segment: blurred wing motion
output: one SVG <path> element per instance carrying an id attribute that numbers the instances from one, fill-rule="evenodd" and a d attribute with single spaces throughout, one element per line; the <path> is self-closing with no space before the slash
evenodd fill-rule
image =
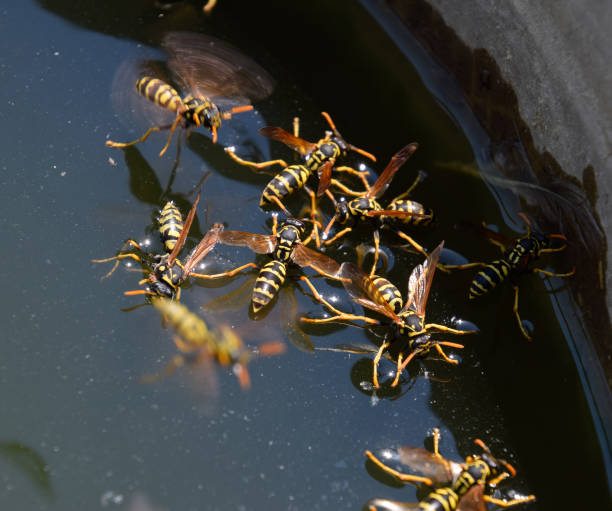
<path id="1" fill-rule="evenodd" d="M 286 145 L 295 151 L 299 152 L 303 156 L 305 156 L 312 152 L 317 148 L 316 144 L 309 142 L 293 135 L 279 127 L 264 127 L 257 132 L 261 135 L 280 142 Z"/>
<path id="2" fill-rule="evenodd" d="M 404 147 L 393 156 L 381 175 L 378 178 L 374 184 L 364 196 L 367 198 L 371 198 L 375 199 L 381 196 L 387 188 L 394 175 L 401 167 L 414 153 L 418 147 L 418 143 L 411 143 Z"/>
<path id="3" fill-rule="evenodd" d="M 338 275 L 340 271 L 340 265 L 335 260 L 324 254 L 308 248 L 302 244 L 296 244 L 293 249 L 291 256 L 291 260 L 296 264 L 302 267 L 310 266 L 323 272 L 334 276 Z"/>
<path id="4" fill-rule="evenodd" d="M 268 254 L 272 252 L 276 246 L 277 241 L 275 236 L 269 235 L 250 233 L 239 231 L 226 231 L 219 234 L 219 241 L 224 244 L 236 246 L 244 246 L 249 248 L 259 254 Z"/>
<path id="5" fill-rule="evenodd" d="M 261 66 L 226 43 L 212 37 L 201 34 L 188 32 L 170 32 L 164 36 L 161 45 L 168 54 L 168 67 L 172 73 L 174 80 L 184 89 L 206 96 L 221 96 L 237 98 L 244 103 L 247 99 L 260 100 L 270 95 L 274 87 L 274 80 Z"/>
<path id="6" fill-rule="evenodd" d="M 340 276 L 343 280 L 343 285 L 353 300 L 357 303 L 372 310 L 388 317 L 397 323 L 401 321 L 388 302 L 374 284 L 373 280 L 360 268 L 354 264 L 345 262 L 340 267 Z"/>
<path id="7" fill-rule="evenodd" d="M 408 297 L 405 305 L 400 314 L 405 311 L 412 310 L 420 317 L 424 316 L 425 310 L 435 271 L 444 243 L 445 242 L 441 242 L 428 257 L 425 262 L 415 267 L 410 275 L 408 287 Z"/>

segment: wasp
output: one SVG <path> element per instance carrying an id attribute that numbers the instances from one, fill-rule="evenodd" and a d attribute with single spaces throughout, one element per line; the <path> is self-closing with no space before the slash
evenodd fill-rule
<path id="1" fill-rule="evenodd" d="M 151 302 L 164 318 L 175 330 L 177 334 L 174 338 L 174 342 L 181 353 L 175 356 L 163 372 L 156 375 L 144 378 L 145 381 L 154 381 L 163 376 L 171 374 L 174 370 L 195 358 L 196 363 L 211 358 L 217 361 L 222 366 L 231 367 L 238 378 L 241 386 L 247 389 L 250 385 L 250 378 L 247 369 L 247 364 L 254 354 L 246 348 L 241 338 L 227 325 L 222 325 L 215 331 L 209 330 L 204 320 L 192 312 L 184 305 L 176 301 L 163 297 L 152 297 Z M 284 351 L 284 344 L 279 342 L 271 342 L 259 345 L 258 354 L 264 356 L 280 354 Z"/>
<path id="2" fill-rule="evenodd" d="M 284 210 L 282 203 L 283 198 L 300 189 L 304 188 L 308 179 L 313 173 L 318 173 L 319 181 L 316 197 L 321 197 L 332 184 L 348 194 L 355 195 L 359 193 L 348 188 L 336 179 L 332 179 L 332 169 L 337 159 L 346 157 L 349 151 L 354 151 L 376 162 L 375 156 L 348 143 L 341 136 L 331 118 L 325 111 L 321 113 L 331 127 L 331 131 L 327 131 L 324 137 L 315 143 L 307 141 L 278 127 L 264 127 L 258 131 L 262 135 L 283 143 L 298 152 L 304 159 L 304 163 L 289 165 L 283 160 L 278 159 L 259 163 L 249 162 L 238 157 L 231 148 L 225 148 L 229 155 L 238 163 L 258 169 L 264 168 L 277 164 L 285 168 L 271 180 L 265 187 L 260 200 L 260 206 L 264 207 L 276 204 Z M 368 186 L 364 174 L 349 167 L 341 166 L 336 169 L 359 177 L 367 188 Z M 312 210 L 316 209 L 314 193 L 307 189 L 311 198 Z M 296 134 L 298 130 L 296 122 L 294 130 Z"/>
<path id="3" fill-rule="evenodd" d="M 503 253 L 502 258 L 489 262 L 476 262 L 460 265 L 443 265 L 448 269 L 465 269 L 477 267 L 484 267 L 475 276 L 470 285 L 469 292 L 469 300 L 487 293 L 505 280 L 509 280 L 513 283 L 514 293 L 513 312 L 517 320 L 521 333 L 528 341 L 531 337 L 524 328 L 518 311 L 519 287 L 516 280 L 519 275 L 526 273 L 539 273 L 551 277 L 567 277 L 575 274 L 575 268 L 568 272 L 562 273 L 555 273 L 535 267 L 529 268 L 530 263 L 539 258 L 542 254 L 562 251 L 567 247 L 566 243 L 557 247 L 553 246 L 553 239 L 568 240 L 563 234 L 543 234 L 532 230 L 530 220 L 522 213 L 518 213 L 526 224 L 527 230 L 526 234 L 515 239 L 511 239 L 487 228 L 483 225 L 479 228 L 486 238 L 501 249 Z"/>
<path id="4" fill-rule="evenodd" d="M 128 143 L 106 141 L 106 146 L 124 148 L 145 141 L 153 131 L 169 130 L 169 136 L 159 155 L 163 157 L 177 128 L 185 129 L 188 136 L 192 130 L 201 126 L 210 131 L 214 144 L 217 140 L 217 133 L 223 121 L 229 119 L 235 114 L 252 110 L 252 105 L 246 104 L 224 110 L 218 106 L 223 99 L 213 101 L 212 96 L 225 96 L 230 104 L 238 100 L 246 102 L 250 99 L 263 99 L 271 93 L 274 83 L 265 70 L 245 56 L 222 42 L 208 36 L 186 32 L 172 32 L 164 36 L 161 45 L 169 57 L 165 64 L 169 77 L 160 77 L 163 73 L 159 64 L 151 61 L 139 61 L 136 67 L 139 76 L 134 87 L 138 94 L 156 106 L 161 112 L 152 115 L 156 116 L 165 110 L 174 114 L 174 120 L 169 124 L 151 126 L 140 138 Z M 115 81 L 122 86 L 133 71 L 129 62 L 122 66 Z M 128 106 L 122 104 L 124 91 L 117 91 L 118 107 L 124 109 Z M 185 92 L 184 97 L 179 94 L 179 89 Z"/>
<path id="5" fill-rule="evenodd" d="M 413 511 L 486 511 L 486 502 L 505 508 L 520 504 L 536 501 L 534 495 L 516 497 L 510 500 L 496 498 L 485 493 L 488 489 L 495 488 L 500 482 L 516 474 L 514 467 L 507 461 L 494 457 L 487 445 L 481 439 L 474 439 L 475 444 L 482 449 L 482 453 L 469 455 L 464 462 L 457 462 L 445 459 L 438 453 L 439 431 L 436 427 L 434 431 L 434 453 L 415 447 L 405 446 L 398 448 L 399 461 L 413 470 L 421 473 L 423 476 L 402 473 L 387 466 L 369 451 L 365 452 L 366 457 L 384 471 L 402 482 L 423 483 L 428 486 L 438 486 L 426 495 L 419 503 L 411 504 L 390 501 L 386 499 L 373 499 L 368 504 L 368 510 L 373 511 L 379 509 Z"/>
<path id="6" fill-rule="evenodd" d="M 197 278 L 210 279 L 217 278 L 217 275 L 206 275 L 194 272 L 197 265 L 214 247 L 218 241 L 219 234 L 223 229 L 222 224 L 214 224 L 182 264 L 178 257 L 183 247 L 194 218 L 200 195 L 199 192 L 183 226 L 181 213 L 172 202 L 168 202 L 162 210 L 159 229 L 166 253 L 146 257 L 152 260 L 147 278 L 140 280 L 139 285 L 148 284 L 148 288 L 144 290 L 126 291 L 126 295 L 144 294 L 172 298 L 180 298 L 180 286 L 190 275 Z M 146 263 L 140 255 L 133 253 L 122 253 L 127 246 L 132 246 L 138 250 L 144 255 L 145 253 L 136 241 L 129 239 L 118 255 L 105 259 L 91 260 L 95 263 L 103 263 L 115 260 L 115 264 L 106 277 L 113 273 L 121 259 L 130 258 L 140 263 Z M 236 273 L 242 270 L 236 268 Z"/>
<path id="7" fill-rule="evenodd" d="M 401 294 L 397 288 L 384 278 L 368 275 L 355 264 L 343 262 L 338 275 L 348 293 L 355 302 L 385 316 L 391 320 L 395 328 L 391 338 L 383 343 L 379 348 L 373 362 L 373 382 L 375 387 L 379 387 L 377 368 L 384 351 L 394 343 L 405 343 L 405 348 L 400 350 L 397 360 L 397 370 L 392 386 L 397 386 L 402 371 L 412 359 L 418 356 L 424 357 L 434 348 L 447 363 L 455 364 L 459 362 L 448 357 L 443 350 L 442 346 L 461 348 L 465 347 L 460 344 L 432 339 L 429 331 L 439 331 L 462 335 L 477 332 L 472 330 L 457 330 L 437 323 L 425 323 L 425 311 L 436 267 L 444 242 L 441 242 L 423 263 L 413 269 L 409 278 L 407 300 L 402 303 Z M 345 320 L 351 321 L 360 320 L 370 324 L 379 324 L 378 320 L 365 316 L 342 313 L 319 295 L 314 296 L 337 315 L 322 319 L 302 318 L 302 321 L 317 323 Z M 404 358 L 406 349 L 408 355 Z"/>
<path id="8" fill-rule="evenodd" d="M 304 223 L 300 220 L 289 218 L 278 224 L 275 216 L 271 235 L 259 234 L 237 231 L 225 231 L 219 234 L 219 241 L 227 245 L 244 246 L 259 254 L 268 254 L 273 258 L 261 268 L 252 293 L 251 306 L 253 313 L 257 313 L 271 302 L 278 293 L 286 278 L 289 263 L 293 263 L 301 267 L 309 266 L 322 275 L 329 278 L 337 278 L 337 274 L 340 268 L 339 264 L 331 258 L 306 246 L 311 241 L 311 235 L 304 240 L 305 230 Z M 300 279 L 305 281 L 314 289 L 307 277 L 301 275 Z M 258 268 L 253 262 L 239 268 L 253 267 Z M 231 271 L 232 276 L 239 269 Z"/>
<path id="9" fill-rule="evenodd" d="M 411 143 L 403 148 L 392 157 L 389 163 L 371 188 L 361 196 L 348 201 L 342 199 L 335 204 L 336 212 L 328 224 L 323 234 L 324 244 L 330 244 L 352 231 L 353 227 L 346 227 L 331 238 L 327 237 L 332 225 L 336 222 L 340 224 L 355 223 L 366 224 L 373 229 L 374 244 L 375 248 L 374 261 L 370 274 L 373 275 L 376 269 L 378 259 L 380 240 L 379 229 L 390 224 L 394 220 L 406 223 L 421 224 L 425 225 L 431 222 L 433 218 L 433 212 L 420 204 L 403 198 L 408 195 L 421 179 L 421 173 L 408 191 L 395 198 L 387 207 L 383 208 L 377 200 L 384 192 L 395 174 L 401 167 L 414 153 L 418 147 L 418 143 Z M 408 235 L 401 231 L 396 229 L 398 236 L 412 244 L 418 251 L 427 256 L 426 250 Z"/>

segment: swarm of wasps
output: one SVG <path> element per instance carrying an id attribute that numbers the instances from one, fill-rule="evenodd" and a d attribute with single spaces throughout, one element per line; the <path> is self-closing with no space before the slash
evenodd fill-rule
<path id="1" fill-rule="evenodd" d="M 351 154 L 372 166 L 377 159 L 370 153 L 345 141 L 328 113 L 321 113 L 329 129 L 315 143 L 299 137 L 299 119 L 294 119 L 293 134 L 280 127 L 265 126 L 258 133 L 293 150 L 301 160 L 294 164 L 281 159 L 259 162 L 245 160 L 235 147 L 224 148 L 230 159 L 257 172 L 268 172 L 274 167 L 281 167 L 261 191 L 259 206 L 266 211 L 279 209 L 285 218 L 279 221 L 276 210 L 272 215 L 272 233 L 255 233 L 224 229 L 222 224 L 214 223 L 185 258 L 181 259 L 200 199 L 199 191 L 185 220 L 172 200 L 162 206 L 157 225 L 164 251 L 151 254 L 130 238 L 115 256 L 93 260 L 97 263 L 115 262 L 107 276 L 113 273 L 122 259 L 140 263 L 145 273 L 138 290 L 126 291 L 126 295 L 143 295 L 177 333 L 173 340 L 179 352 L 163 371 L 145 379 L 153 382 L 189 362 L 213 361 L 222 366 L 232 367 L 243 388 L 251 384 L 246 365 L 254 354 L 230 326 L 221 324 L 211 330 L 203 319 L 179 302 L 183 284 L 190 278 L 211 280 L 232 277 L 250 269 L 258 272 L 251 292 L 250 313 L 255 318 L 274 305 L 291 272 L 297 271 L 308 292 L 324 307 L 325 317 L 301 317 L 303 323 L 357 322 L 388 327 L 381 346 L 365 349 L 345 344 L 343 351 L 373 353 L 372 385 L 379 388 L 379 364 L 384 355 L 395 362 L 395 375 L 389 385 L 398 386 L 403 371 L 411 361 L 433 355 L 454 366 L 459 362 L 445 352 L 445 348 L 463 349 L 464 345 L 438 338 L 439 334 L 465 335 L 477 332 L 426 321 L 426 310 L 436 269 L 444 271 L 481 267 L 469 287 L 469 299 L 484 295 L 507 279 L 515 285 L 514 312 L 521 334 L 529 340 L 518 311 L 518 275 L 534 271 L 550 277 L 567 277 L 575 272 L 555 273 L 529 265 L 543 254 L 564 250 L 567 239 L 562 235 L 536 233 L 526 215 L 527 234 L 512 240 L 482 225 L 476 231 L 503 249 L 501 258 L 492 261 L 452 265 L 440 264 L 444 241 L 430 250 L 404 231 L 415 227 L 432 225 L 434 211 L 408 198 L 424 176 L 420 171 L 410 188 L 389 201 L 382 199 L 395 175 L 419 148 L 416 142 L 409 143 L 392 157 L 372 184 L 369 171 L 349 166 Z M 146 141 L 153 132 L 168 131 L 168 137 L 158 156 L 165 155 L 176 133 L 179 147 L 182 137 L 201 127 L 209 131 L 213 143 L 217 143 L 223 122 L 253 109 L 251 101 L 265 99 L 273 90 L 273 79 L 254 62 L 221 42 L 199 34 L 177 32 L 166 35 L 160 44 L 168 57 L 166 61 L 131 61 L 120 68 L 115 84 L 125 84 L 125 76 L 134 76 L 129 94 L 121 87 L 113 94 L 123 102 L 128 95 L 155 119 L 142 136 L 130 142 L 106 141 L 109 147 L 126 148 Z M 437 451 L 438 435 L 436 431 L 434 454 L 415 448 L 402 448 L 399 460 L 425 476 L 404 475 L 383 464 L 370 452 L 365 453 L 373 463 L 401 480 L 436 486 L 417 506 L 376 499 L 369 504 L 370 509 L 485 509 L 485 501 L 505 507 L 533 500 L 533 496 L 510 500 L 497 499 L 485 492 L 515 471 L 509 464 L 494 457 L 482 441 L 475 441 L 484 453 L 468 457 L 462 464 L 443 459 Z M 385 268 L 381 237 L 387 231 L 424 259 L 411 270 L 404 297 L 396 285 L 377 272 Z M 213 275 L 196 272 L 199 264 L 219 244 L 249 248 L 254 254 L 267 255 L 269 260 L 260 266 L 252 262 Z M 368 271 L 351 261 L 338 262 L 323 252 L 343 239 L 371 239 L 373 244 L 373 262 Z M 340 283 L 354 303 L 376 313 L 378 317 L 343 311 L 320 293 L 304 271 L 309 268 L 318 276 Z M 259 355 L 275 355 L 283 352 L 283 344 L 271 342 L 258 346 Z M 302 191 L 306 200 L 299 215 L 292 214 L 288 202 L 295 204 Z M 332 212 L 325 224 L 323 200 Z"/>

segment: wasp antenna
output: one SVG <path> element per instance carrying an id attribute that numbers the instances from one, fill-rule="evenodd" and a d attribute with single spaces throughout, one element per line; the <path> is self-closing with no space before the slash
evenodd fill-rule
<path id="1" fill-rule="evenodd" d="M 349 149 L 369 159 L 374 162 L 376 162 L 376 157 L 370 153 L 357 147 L 350 144 L 348 144 Z"/>

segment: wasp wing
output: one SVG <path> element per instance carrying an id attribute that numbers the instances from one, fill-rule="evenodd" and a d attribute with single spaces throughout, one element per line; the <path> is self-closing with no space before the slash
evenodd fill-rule
<path id="1" fill-rule="evenodd" d="M 425 313 L 425 309 L 438 260 L 444 244 L 443 240 L 428 257 L 425 262 L 415 267 L 410 275 L 408 287 L 408 297 L 404 307 L 400 313 L 410 310 L 414 310 L 419 317 L 423 317 Z"/>
<path id="2" fill-rule="evenodd" d="M 460 500 L 456 511 L 486 511 L 487 509 L 486 502 L 484 498 L 484 485 L 474 485 L 468 490 Z"/>
<path id="3" fill-rule="evenodd" d="M 461 464 L 449 460 L 418 447 L 403 446 L 398 449 L 399 458 L 400 462 L 407 466 L 412 470 L 419 473 L 437 483 L 447 483 L 453 481 L 456 476 L 461 472 L 462 468 Z"/>
<path id="4" fill-rule="evenodd" d="M 270 95 L 274 87 L 274 80 L 261 66 L 235 48 L 222 41 L 207 35 L 189 32 L 170 32 L 164 36 L 161 45 L 169 53 L 168 66 L 177 82 L 185 89 L 204 96 L 224 96 L 238 99 L 243 103 L 249 99 L 260 100 Z"/>
<path id="5" fill-rule="evenodd" d="M 264 127 L 259 130 L 258 133 L 263 136 L 280 142 L 286 145 L 292 149 L 298 152 L 303 156 L 305 156 L 312 152 L 316 149 L 316 144 L 307 141 L 293 135 L 282 128 L 278 127 Z"/>
<path id="6" fill-rule="evenodd" d="M 170 268 L 178 256 L 184 245 L 195 215 L 196 210 L 200 197 L 200 192 L 198 192 L 197 196 L 184 224 L 184 226 L 174 248 L 170 254 L 167 263 Z"/>
<path id="7" fill-rule="evenodd" d="M 218 223 L 217 223 L 208 231 L 199 243 L 190 254 L 184 264 L 184 277 L 188 276 L 202 259 L 212 250 L 219 240 L 219 235 L 223 229 L 223 225 Z"/>
<path id="8" fill-rule="evenodd" d="M 263 254 L 269 254 L 276 248 L 276 237 L 272 235 L 257 234 L 239 231 L 233 231 L 225 231 L 219 234 L 219 241 L 224 244 L 236 246 L 244 246 L 249 248 L 256 253 Z"/>
<path id="9" fill-rule="evenodd" d="M 340 276 L 343 282 L 344 287 L 355 302 L 363 306 L 388 317 L 396 322 L 400 322 L 399 318 L 374 284 L 372 279 L 356 265 L 352 263 L 344 262 L 340 267 Z"/>
<path id="10" fill-rule="evenodd" d="M 302 267 L 309 266 L 328 274 L 336 277 L 340 271 L 340 265 L 332 258 L 324 254 L 311 249 L 302 244 L 295 245 L 291 254 L 291 260 L 296 264 Z"/>
<path id="11" fill-rule="evenodd" d="M 319 181 L 317 192 L 317 197 L 322 196 L 329 187 L 331 183 L 332 177 L 332 168 L 334 164 L 334 160 L 328 160 L 318 169 Z"/>
<path id="12" fill-rule="evenodd" d="M 418 143 L 411 143 L 400 150 L 393 156 L 381 175 L 378 178 L 374 184 L 365 195 L 366 198 L 378 198 L 384 193 L 394 175 L 401 167 L 414 153 L 418 147 Z"/>

